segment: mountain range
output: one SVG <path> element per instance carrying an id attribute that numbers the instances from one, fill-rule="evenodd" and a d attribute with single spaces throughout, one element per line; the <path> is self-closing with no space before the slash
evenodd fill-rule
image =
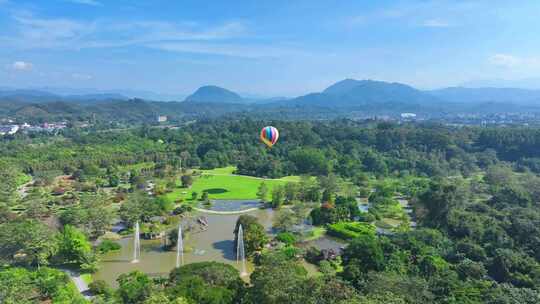
<path id="1" fill-rule="evenodd" d="M 434 117 L 451 113 L 476 113 L 531 112 L 540 113 L 540 90 L 509 88 L 475 88 L 453 87 L 435 90 L 420 90 L 406 84 L 371 80 L 344 79 L 320 91 L 293 98 L 259 98 L 252 96 L 245 96 L 224 88 L 212 85 L 202 86 L 182 102 L 159 102 L 146 99 L 133 99 L 121 94 L 109 92 L 85 90 L 60 90 L 64 93 L 87 93 L 85 94 L 57 94 L 42 90 L 0 89 L 0 114 L 15 117 L 31 118 L 35 116 L 68 115 L 81 111 L 101 113 L 103 117 L 108 117 L 107 111 L 118 112 L 125 106 L 141 108 L 139 115 L 146 114 L 145 119 L 150 120 L 159 114 L 183 115 L 187 113 L 210 115 L 217 109 L 224 113 L 235 111 L 263 111 L 276 114 L 285 113 L 296 116 L 303 115 L 309 111 L 311 116 L 324 117 L 332 113 L 356 113 L 361 116 L 389 114 L 397 114 L 405 112 L 412 112 Z M 141 117 L 133 115 L 129 117 Z"/>
<path id="2" fill-rule="evenodd" d="M 87 102 L 95 102 L 111 100 L 127 100 L 129 98 L 120 94 L 108 93 L 96 93 L 76 95 L 61 95 L 52 93 L 48 91 L 35 90 L 31 89 L 5 89 L 0 91 L 0 99 L 4 101 L 8 101 L 24 103 L 34 103 L 55 102 L 64 101 Z"/>
<path id="3" fill-rule="evenodd" d="M 241 95 L 227 89 L 216 86 L 203 86 L 185 100 L 191 102 L 251 104 L 265 103 L 270 104 L 274 103 L 281 106 L 310 106 L 348 108 L 372 108 L 378 105 L 391 105 L 399 107 L 433 107 L 444 106 L 448 103 L 467 105 L 471 106 L 486 103 L 495 103 L 521 105 L 540 105 L 540 90 L 536 90 L 513 88 L 476 88 L 452 87 L 435 90 L 420 90 L 402 83 L 365 80 L 345 79 L 329 86 L 321 92 L 316 92 L 293 98 L 265 99 L 244 98 Z"/>
<path id="4" fill-rule="evenodd" d="M 316 92 L 293 98 L 278 97 L 274 98 L 259 98 L 252 96 L 243 96 L 228 89 L 213 85 L 206 85 L 199 88 L 192 94 L 186 97 L 183 101 L 202 103 L 252 104 L 261 103 L 274 103 L 296 105 L 310 105 L 340 107 L 354 107 L 370 105 L 375 103 L 420 104 L 438 104 L 446 102 L 457 103 L 499 103 L 532 104 L 540 103 L 540 90 L 515 88 L 502 88 L 488 87 L 480 88 L 458 87 L 451 87 L 434 90 L 420 90 L 402 83 L 366 80 L 345 79 L 329 86 L 321 92 Z M 89 89 L 46 88 L 34 89 L 13 89 L 0 87 L 0 99 L 18 102 L 33 103 L 62 101 L 95 102 L 136 98 L 159 101 L 182 100 L 182 95 L 167 95 L 145 91 L 122 90 L 108 91 Z"/>
<path id="5" fill-rule="evenodd" d="M 441 99 L 447 102 L 479 103 L 492 102 L 501 103 L 505 102 L 510 103 L 527 105 L 540 103 L 540 90 L 509 88 L 475 88 L 453 87 L 429 91 L 428 93 Z"/>
<path id="6" fill-rule="evenodd" d="M 203 86 L 198 89 L 192 94 L 185 98 L 185 102 L 193 102 L 216 103 L 234 103 L 236 104 L 245 103 L 245 100 L 238 94 L 227 89 L 216 86 L 210 85 L 206 85 L 208 86 Z"/>
<path id="7" fill-rule="evenodd" d="M 360 107 L 372 106 L 376 104 L 392 104 L 413 105 L 434 103 L 439 101 L 437 97 L 428 94 L 418 90 L 410 86 L 399 83 L 390 83 L 380 81 L 346 79 L 330 86 L 320 93 L 313 93 L 292 99 L 290 102 L 297 105 L 311 105 L 355 108 Z"/>
<path id="8" fill-rule="evenodd" d="M 186 94 L 165 94 L 148 91 L 127 89 L 119 90 L 104 90 L 88 88 L 74 88 L 52 87 L 40 87 L 25 89 L 18 89 L 7 87 L 0 87 L 0 99 L 7 100 L 31 103 L 49 102 L 56 101 L 89 101 L 91 102 L 111 100 L 125 100 L 134 98 L 157 101 L 181 101 L 185 99 Z"/>

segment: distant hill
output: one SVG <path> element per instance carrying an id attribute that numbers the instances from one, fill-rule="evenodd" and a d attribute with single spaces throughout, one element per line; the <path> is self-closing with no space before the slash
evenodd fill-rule
<path id="1" fill-rule="evenodd" d="M 112 100 L 127 100 L 128 98 L 120 94 L 106 93 L 71 95 L 60 95 L 51 93 L 47 91 L 36 90 L 20 89 L 11 90 L 9 89 L 0 90 L 0 100 L 5 101 L 18 102 L 22 104 L 60 102 L 60 101 L 67 102 L 98 102 Z"/>
<path id="2" fill-rule="evenodd" d="M 362 84 L 364 82 L 359 80 L 351 79 L 345 79 L 334 84 L 325 89 L 322 93 L 324 93 L 338 96 L 341 95 L 345 94 L 352 90 L 354 88 Z"/>
<path id="3" fill-rule="evenodd" d="M 245 103 L 244 99 L 236 93 L 221 87 L 209 85 L 198 88 L 191 96 L 190 94 L 184 101 L 191 102 L 216 103 Z"/>
<path id="4" fill-rule="evenodd" d="M 84 121 L 91 119 L 108 122 L 145 123 L 156 123 L 157 115 L 167 115 L 170 121 L 184 121 L 241 112 L 246 112 L 263 117 L 292 118 L 327 119 L 340 116 L 369 117 L 384 115 L 397 116 L 401 113 L 408 112 L 416 113 L 423 117 L 433 118 L 459 114 L 536 113 L 540 113 L 540 90 L 532 90 L 509 88 L 470 88 L 454 87 L 437 90 L 423 91 L 404 84 L 370 80 L 345 79 L 329 86 L 321 92 L 312 93 L 294 98 L 264 98 L 260 96 L 242 96 L 227 89 L 215 86 L 203 86 L 184 100 L 187 102 L 166 102 L 137 99 L 127 99 L 123 94 L 107 93 L 60 95 L 40 90 L 17 90 L 6 88 L 0 88 L 0 118 L 6 117 L 29 122 L 37 122 L 65 120 Z M 71 93 L 80 93 L 76 89 Z"/>
<path id="5" fill-rule="evenodd" d="M 536 90 L 512 88 L 474 88 L 454 87 L 450 87 L 437 90 L 427 91 L 426 92 L 443 100 L 449 102 L 472 103 L 484 103 L 486 102 L 503 103 L 532 104 L 536 104 L 540 103 L 540 90 Z"/>
<path id="6" fill-rule="evenodd" d="M 73 95 L 63 96 L 62 99 L 65 100 L 69 101 L 70 100 L 88 102 L 102 101 L 111 100 L 125 100 L 129 99 L 127 97 L 120 94 L 110 93 L 99 93 L 95 94 Z"/>
<path id="7" fill-rule="evenodd" d="M 132 89 L 107 89 L 85 88 L 55 87 L 53 86 L 46 86 L 42 87 L 32 87 L 23 89 L 26 91 L 35 91 L 44 92 L 58 96 L 68 97 L 75 96 L 107 96 L 105 95 L 116 96 L 115 99 L 119 99 L 117 98 L 122 95 L 122 99 L 130 99 L 134 98 L 157 101 L 182 101 L 186 98 L 186 94 L 176 93 L 166 93 Z M 22 90 L 9 87 L 4 87 L 0 86 L 0 91 L 9 91 Z"/>
<path id="8" fill-rule="evenodd" d="M 0 99 L 7 101 L 22 102 L 31 103 L 50 102 L 62 100 L 61 96 L 44 91 L 34 90 L 17 89 L 13 90 L 0 90 Z"/>
<path id="9" fill-rule="evenodd" d="M 368 80 L 362 80 L 346 79 L 330 86 L 320 93 L 313 93 L 295 98 L 289 101 L 293 105 L 313 105 L 331 107 L 364 107 L 372 108 L 378 105 L 398 104 L 408 106 L 408 105 L 431 104 L 440 101 L 437 97 L 432 96 L 405 84 Z"/>

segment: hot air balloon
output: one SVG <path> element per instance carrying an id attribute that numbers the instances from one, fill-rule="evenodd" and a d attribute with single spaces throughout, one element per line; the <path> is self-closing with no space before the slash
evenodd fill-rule
<path id="1" fill-rule="evenodd" d="M 272 147 L 277 141 L 279 137 L 279 133 L 278 131 L 275 127 L 271 126 L 265 126 L 261 131 L 260 138 L 263 143 L 265 143 L 268 147 Z"/>

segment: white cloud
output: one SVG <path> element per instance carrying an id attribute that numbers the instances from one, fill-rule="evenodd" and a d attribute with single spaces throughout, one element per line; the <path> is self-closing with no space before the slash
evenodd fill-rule
<path id="1" fill-rule="evenodd" d="M 31 14 L 27 13 L 23 13 L 12 16 L 16 23 L 17 33 L 4 38 L 3 40 L 15 47 L 24 49 L 43 48 L 66 48 L 72 43 L 82 40 L 82 38 L 94 32 L 96 25 L 91 22 L 83 22 L 60 18 L 54 19 L 48 19 L 36 18 Z"/>
<path id="2" fill-rule="evenodd" d="M 351 26 L 359 25 L 363 25 L 387 19 L 398 19 L 405 16 L 410 12 L 406 9 L 401 9 L 395 8 L 393 9 L 386 9 L 365 13 L 351 17 L 346 20 L 346 23 Z"/>
<path id="3" fill-rule="evenodd" d="M 33 64 L 28 62 L 22 61 L 16 61 L 10 65 L 11 69 L 18 71 L 28 71 L 32 70 L 33 66 Z"/>
<path id="4" fill-rule="evenodd" d="M 282 47 L 283 46 L 249 45 L 242 45 L 226 43 L 211 43 L 189 42 L 160 42 L 158 43 L 153 43 L 145 44 L 145 46 L 152 48 L 174 52 L 196 53 L 218 55 L 256 59 L 261 58 L 275 58 L 308 55 L 307 53 L 286 46 Z"/>
<path id="5" fill-rule="evenodd" d="M 93 76 L 91 75 L 77 73 L 73 73 L 71 76 L 73 79 L 78 80 L 89 80 L 93 79 Z"/>
<path id="6" fill-rule="evenodd" d="M 218 26 L 205 28 L 201 28 L 198 24 L 190 23 L 176 23 L 160 21 L 139 21 L 135 22 L 115 23 L 106 25 L 107 29 L 101 28 L 99 30 L 104 30 L 110 33 L 116 33 L 126 38 L 125 40 L 137 42 L 140 41 L 149 41 L 202 40 L 222 40 L 237 37 L 245 34 L 246 30 L 243 24 L 239 22 L 228 22 Z"/>
<path id="7" fill-rule="evenodd" d="M 437 28 L 449 27 L 464 23 L 468 23 L 471 17 L 475 13 L 474 7 L 467 3 L 454 1 L 417 1 L 413 3 L 407 2 L 398 2 L 395 4 L 389 5 L 379 9 L 363 11 L 345 20 L 345 24 L 349 26 L 359 26 L 377 24 L 384 22 L 397 24 L 398 26 L 403 25 Z"/>
<path id="8" fill-rule="evenodd" d="M 535 70 L 540 68 L 540 57 L 522 57 L 509 54 L 498 53 L 493 55 L 488 58 L 488 62 L 492 65 L 508 69 L 530 70 L 531 69 Z"/>
<path id="9" fill-rule="evenodd" d="M 69 2 L 80 4 L 95 6 L 102 6 L 102 3 L 94 0 L 66 0 Z"/>
<path id="10" fill-rule="evenodd" d="M 489 57 L 488 62 L 492 64 L 498 66 L 508 68 L 513 68 L 519 66 L 524 61 L 520 58 L 512 55 L 506 54 L 496 54 Z"/>
<path id="11" fill-rule="evenodd" d="M 200 42 L 221 40 L 225 40 L 245 36 L 247 31 L 243 23 L 234 21 L 215 26 L 205 26 L 188 22 L 142 21 L 126 22 L 101 20 L 88 22 L 61 18 L 38 18 L 29 13 L 25 13 L 12 16 L 15 23 L 16 33 L 9 36 L 0 37 L 1 42 L 16 48 L 27 49 L 75 49 L 120 47 L 168 42 L 191 42 L 196 41 Z"/>
<path id="12" fill-rule="evenodd" d="M 15 32 L 9 36 L 0 37 L 0 43 L 16 49 L 34 49 L 75 50 L 95 48 L 120 48 L 134 46 L 144 47 L 175 52 L 181 52 L 207 54 L 246 58 L 274 58 L 298 55 L 307 55 L 307 52 L 301 51 L 298 47 L 285 44 L 277 45 L 268 45 L 253 43 L 239 42 L 238 38 L 252 37 L 248 27 L 243 22 L 235 20 L 211 26 L 194 22 L 182 21 L 175 22 L 156 20 L 129 21 L 105 20 L 84 21 L 62 18 L 39 18 L 29 12 L 20 13 L 13 15 Z"/>
<path id="13" fill-rule="evenodd" d="M 451 26 L 450 23 L 447 22 L 440 19 L 427 19 L 429 20 L 425 20 L 422 24 L 422 26 L 426 27 L 439 28 L 449 27 Z"/>

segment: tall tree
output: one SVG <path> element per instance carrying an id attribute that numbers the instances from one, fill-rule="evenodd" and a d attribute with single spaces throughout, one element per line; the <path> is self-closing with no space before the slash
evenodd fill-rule
<path id="1" fill-rule="evenodd" d="M 268 188 L 265 182 L 263 180 L 259 186 L 257 193 L 257 198 L 262 202 L 266 202 L 268 199 Z"/>

